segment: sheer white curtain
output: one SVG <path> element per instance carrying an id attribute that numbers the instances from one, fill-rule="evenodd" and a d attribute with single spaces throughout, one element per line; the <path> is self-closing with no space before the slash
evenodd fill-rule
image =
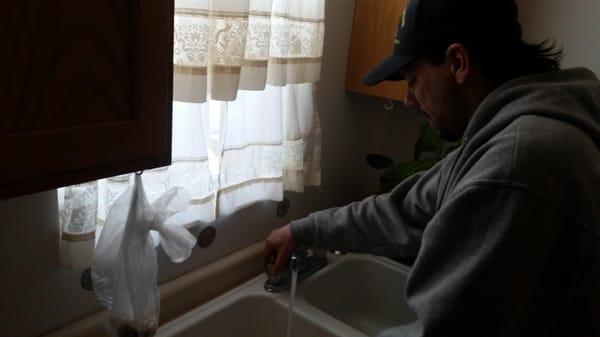
<path id="1" fill-rule="evenodd" d="M 175 78 L 175 100 L 190 102 L 205 102 L 209 95 L 216 100 L 235 100 L 238 89 L 249 90 L 263 90 L 266 84 L 281 86 L 288 84 L 315 82 L 319 80 L 324 30 L 324 0 L 177 0 L 175 15 Z"/>
<path id="2" fill-rule="evenodd" d="M 284 190 L 303 191 L 304 185 L 320 185 L 320 126 L 315 101 L 316 83 L 319 79 L 324 31 L 324 0 L 177 0 L 175 22 L 173 131 L 172 166 L 144 171 L 142 179 L 150 203 L 172 187 L 183 187 L 191 196 L 192 202 L 185 211 L 170 218 L 168 222 L 189 227 L 210 221 L 262 200 L 282 200 Z M 61 244 L 61 263 L 65 268 L 79 269 L 88 267 L 92 258 L 97 226 L 101 227 L 113 203 L 133 183 L 133 176 L 129 174 L 59 189 L 62 237 Z"/>

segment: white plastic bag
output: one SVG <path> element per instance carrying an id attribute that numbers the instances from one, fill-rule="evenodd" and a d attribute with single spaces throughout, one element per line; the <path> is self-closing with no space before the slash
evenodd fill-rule
<path id="1" fill-rule="evenodd" d="M 186 208 L 189 203 L 189 196 L 183 189 L 177 188 L 169 190 L 151 205 L 148 204 L 140 176 L 136 175 L 135 182 L 114 204 L 107 218 L 95 251 L 92 269 L 92 276 L 95 292 L 99 300 L 109 311 L 106 326 L 109 337 L 152 337 L 158 326 L 160 299 L 157 284 L 157 272 L 156 251 L 149 230 L 156 230 L 160 235 L 163 248 L 173 262 L 181 262 L 188 258 L 197 239 L 185 229 L 179 226 L 165 224 L 165 220 Z"/>

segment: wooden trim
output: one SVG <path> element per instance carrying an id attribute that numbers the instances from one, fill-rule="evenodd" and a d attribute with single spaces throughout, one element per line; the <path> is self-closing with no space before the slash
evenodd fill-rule
<path id="1" fill-rule="evenodd" d="M 114 176 L 126 173 L 166 166 L 170 165 L 170 160 L 166 159 L 171 153 L 161 155 L 145 157 L 126 162 L 120 162 L 110 163 L 106 165 L 85 168 L 78 170 L 62 172 L 54 175 L 45 175 L 40 177 L 17 181 L 7 184 L 3 184 L 0 190 L 0 200 L 55 189 L 60 187 L 78 184 L 84 182 L 100 179 L 109 176 Z"/>

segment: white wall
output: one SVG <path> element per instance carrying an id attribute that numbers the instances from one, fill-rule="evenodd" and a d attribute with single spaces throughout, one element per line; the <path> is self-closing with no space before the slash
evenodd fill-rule
<path id="1" fill-rule="evenodd" d="M 563 62 L 563 68 L 579 66 L 586 66 L 600 76 L 600 1 L 594 0 L 517 0 L 520 10 L 520 18 L 524 32 L 524 38 L 530 42 L 538 42 L 549 38 L 556 40 L 557 44 L 564 47 L 565 55 Z"/>
<path id="2" fill-rule="evenodd" d="M 262 239 L 274 228 L 317 209 L 340 205 L 366 196 L 377 188 L 377 173 L 367 167 L 364 160 L 366 154 L 372 152 L 387 153 L 401 160 L 409 160 L 419 126 L 425 120 L 415 112 L 403 109 L 399 103 L 393 111 L 384 111 L 384 100 L 346 93 L 344 87 L 346 64 L 355 0 L 326 0 L 326 41 L 318 105 L 322 123 L 322 167 L 323 187 L 309 189 L 305 194 L 289 194 L 292 208 L 286 219 L 276 218 L 274 202 L 259 204 L 216 222 L 218 239 L 207 249 L 196 249 L 189 260 L 179 265 L 171 264 L 161 251 L 159 255 L 159 281 L 164 282 L 244 246 Z M 81 289 L 79 285 L 80 273 L 56 268 L 55 244 L 57 239 L 56 208 L 56 193 L 48 192 L 0 202 L 0 210 L 2 234 L 0 238 L 0 294 L 1 336 L 20 337 L 37 336 L 101 309 L 92 294 Z"/>

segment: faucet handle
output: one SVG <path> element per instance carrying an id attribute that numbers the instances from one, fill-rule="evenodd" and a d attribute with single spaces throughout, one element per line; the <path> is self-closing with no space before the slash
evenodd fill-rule
<path id="1" fill-rule="evenodd" d="M 284 273 L 274 273 L 273 270 L 276 257 L 275 255 L 271 255 L 269 259 L 269 261 L 266 267 L 265 268 L 265 272 L 267 276 L 268 280 L 267 282 L 273 285 L 278 285 L 282 283 L 283 279 L 282 274 Z"/>
<path id="2" fill-rule="evenodd" d="M 267 264 L 265 272 L 268 278 L 267 282 L 273 285 L 280 285 L 288 278 L 291 271 L 301 272 L 304 267 L 307 256 L 307 250 L 304 248 L 298 247 L 292 254 L 290 259 L 289 268 L 278 273 L 274 273 L 273 270 L 274 264 L 276 259 L 276 255 L 272 255 L 269 260 L 269 263 Z"/>
<path id="3" fill-rule="evenodd" d="M 305 262 L 305 261 L 307 257 L 305 253 L 300 251 L 299 251 L 292 253 L 290 264 L 290 270 L 293 271 L 299 271 L 303 269 Z"/>
<path id="4" fill-rule="evenodd" d="M 272 270 L 274 262 L 274 258 L 273 256 L 267 266 L 266 273 L 268 278 L 263 287 L 269 292 L 274 292 L 276 293 L 284 291 L 290 288 L 292 277 L 292 272 L 297 272 L 299 280 L 317 271 L 327 264 L 326 250 L 320 250 L 313 248 L 298 247 L 291 255 L 289 269 L 285 270 L 278 274 L 274 274 Z"/>

